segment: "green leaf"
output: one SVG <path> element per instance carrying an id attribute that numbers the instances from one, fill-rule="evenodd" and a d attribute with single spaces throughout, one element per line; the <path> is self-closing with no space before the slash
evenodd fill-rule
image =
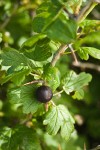
<path id="1" fill-rule="evenodd" d="M 50 46 L 49 45 L 45 45 L 41 47 L 37 45 L 35 48 L 35 51 L 33 52 L 34 60 L 37 61 L 42 61 L 47 60 L 50 56 L 51 58 L 52 54 L 50 50 Z"/>
<path id="2" fill-rule="evenodd" d="M 97 32 L 92 32 L 88 33 L 85 37 L 82 37 L 82 38 L 75 41 L 76 48 L 78 48 L 82 45 L 89 44 L 97 44 L 95 43 L 100 44 L 100 38 L 99 40 L 100 35 L 100 31 L 95 31 Z"/>
<path id="3" fill-rule="evenodd" d="M 9 138 L 11 137 L 12 129 L 11 129 L 7 127 L 2 128 L 4 129 L 0 128 L 0 149 L 2 145 L 6 143 Z"/>
<path id="4" fill-rule="evenodd" d="M 16 50 L 12 48 L 5 48 L 7 49 L 3 51 L 5 52 L 1 53 L 2 65 L 5 66 L 13 66 L 18 67 L 16 66 L 22 65 L 27 66 L 28 62 L 27 64 L 28 61 L 26 57 L 22 54 L 20 53 Z"/>
<path id="5" fill-rule="evenodd" d="M 58 41 L 62 43 L 69 43 L 73 41 L 74 39 L 75 41 L 76 36 L 76 32 L 77 26 L 75 21 L 71 20 L 63 20 L 60 18 L 59 18 L 55 20 L 49 27 L 45 32 L 49 38 L 51 38 L 53 40 Z"/>
<path id="6" fill-rule="evenodd" d="M 100 50 L 93 47 L 80 47 L 78 53 L 81 58 L 82 59 L 88 60 L 87 59 L 89 58 L 89 54 L 90 55 L 95 58 L 98 59 L 100 59 Z"/>
<path id="7" fill-rule="evenodd" d="M 8 97 L 10 101 L 10 102 L 18 104 L 22 104 L 23 108 L 23 113 L 27 113 L 25 114 L 31 113 L 35 113 L 39 108 L 43 106 L 42 103 L 38 102 L 35 96 L 35 92 L 37 87 L 33 85 L 26 85 L 28 86 L 23 86 L 19 88 L 16 89 L 12 89 L 10 92 L 9 90 Z"/>
<path id="8" fill-rule="evenodd" d="M 3 129 L 0 135 L 0 142 L 2 150 L 16 150 L 20 149 L 27 150 L 37 150 L 35 149 L 41 150 L 41 149 L 38 138 L 37 138 L 36 134 L 35 134 L 33 129 L 23 126 L 20 126 L 13 129 L 7 128 L 5 128 Z M 4 139 L 4 142 L 1 143 L 1 141 L 3 141 Z"/>
<path id="9" fill-rule="evenodd" d="M 93 47 L 82 47 L 81 49 L 86 52 L 93 57 L 97 59 L 100 59 L 100 50 Z"/>
<path id="10" fill-rule="evenodd" d="M 37 42 L 34 48 L 28 51 L 27 51 L 23 54 L 26 54 L 24 55 L 31 59 L 35 60 L 36 61 L 44 61 L 48 59 L 48 58 L 52 56 L 51 49 L 51 48 L 47 42 L 46 44 L 44 43 L 39 43 L 43 41 L 44 42 L 44 40 L 41 41 Z"/>
<path id="11" fill-rule="evenodd" d="M 61 136 L 67 140 L 70 138 L 72 131 L 73 133 L 74 125 L 73 127 L 74 121 L 72 117 L 66 107 L 65 109 L 65 106 L 61 105 L 59 105 L 57 106 L 52 106 L 50 110 L 47 112 L 46 117 L 46 118 L 43 122 L 44 125 L 47 125 L 47 132 L 52 135 L 56 135 L 59 130 L 60 130 Z"/>
<path id="12" fill-rule="evenodd" d="M 84 95 L 84 91 L 81 89 L 79 89 L 79 90 L 75 92 L 76 93 L 72 96 L 75 100 L 76 99 L 80 100 L 83 99 Z"/>
<path id="13" fill-rule="evenodd" d="M 60 7 L 56 7 L 50 2 L 46 2 L 41 5 L 40 6 L 37 11 L 37 16 L 34 18 L 33 23 L 33 30 L 38 33 L 42 32 L 49 27 L 49 25 L 53 23 L 54 20 L 58 17 L 60 12 L 61 12 L 62 9 L 60 5 Z"/>
<path id="14" fill-rule="evenodd" d="M 26 41 L 22 44 L 21 49 L 24 50 L 22 49 L 32 48 L 36 42 L 40 40 L 45 38 L 47 36 L 42 34 L 41 34 L 37 34 L 33 36 Z"/>
<path id="15" fill-rule="evenodd" d="M 77 52 L 81 59 L 88 60 L 89 58 L 89 54 L 88 56 L 87 50 L 86 52 L 83 48 L 79 48 L 79 50 Z"/>
<path id="16" fill-rule="evenodd" d="M 59 5 L 56 5 L 58 6 L 51 4 L 53 3 L 48 3 L 48 6 L 46 6 L 47 8 L 43 10 L 42 8 L 42 12 L 40 11 L 42 13 L 40 13 L 34 18 L 33 23 L 33 30 L 38 33 L 41 33 L 39 32 L 46 34 L 49 38 L 58 42 L 64 43 L 68 43 L 73 42 L 74 39 L 75 41 L 76 35 L 77 25 L 75 21 L 73 20 L 68 20 L 68 18 L 64 14 L 63 10 L 63 6 Z M 44 9 L 44 4 L 43 7 Z"/>
<path id="17" fill-rule="evenodd" d="M 12 48 L 7 47 L 9 48 L 4 49 L 4 50 L 1 54 L 1 61 L 2 59 L 1 65 L 3 66 L 7 66 L 6 70 L 8 70 L 8 67 L 12 72 L 12 73 L 17 69 L 15 68 L 22 67 L 26 67 L 27 65 L 28 69 L 30 69 L 35 70 L 36 68 L 37 67 L 42 66 L 33 60 L 27 58 L 23 53 L 18 53 L 20 52 Z"/>
<path id="18" fill-rule="evenodd" d="M 96 32 L 95 31 L 99 31 L 99 27 L 100 27 L 100 20 L 93 20 L 93 19 L 92 20 L 85 19 L 79 26 L 82 28 L 83 32 L 86 34 L 88 33 L 87 38 L 88 36 L 90 37 L 91 34 L 95 34 Z M 93 41 L 93 39 L 91 39 Z M 92 32 L 92 33 L 89 32 Z M 90 33 L 90 36 L 89 33 Z M 98 32 L 97 33 L 98 33 Z M 100 33 L 100 32 L 99 33 Z M 90 38 L 89 39 L 90 39 Z M 88 40 L 88 39 L 87 39 Z M 94 39 L 95 40 L 95 39 Z"/>
<path id="19" fill-rule="evenodd" d="M 87 83 L 90 82 L 92 78 L 92 76 L 90 74 L 83 72 L 78 75 L 73 71 L 70 71 L 69 73 L 62 78 L 62 83 L 61 81 L 64 91 L 68 94 L 72 93 L 71 92 L 80 90 L 81 88 L 89 84 Z"/>
<path id="20" fill-rule="evenodd" d="M 48 65 L 44 66 L 43 77 L 44 79 L 52 89 L 54 92 L 56 89 L 60 84 L 60 75 L 59 71 L 56 67 L 52 67 L 50 64 L 46 64 Z"/>
<path id="21" fill-rule="evenodd" d="M 10 80 L 14 82 L 12 83 L 14 83 L 18 86 L 25 80 L 25 76 L 29 74 L 31 70 L 26 68 L 27 69 L 22 69 L 19 71 L 15 71 L 9 75 L 8 75 L 1 79 L 0 83 L 3 84 Z"/>

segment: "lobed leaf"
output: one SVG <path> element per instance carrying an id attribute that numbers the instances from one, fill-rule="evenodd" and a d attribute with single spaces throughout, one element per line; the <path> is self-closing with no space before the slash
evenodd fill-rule
<path id="1" fill-rule="evenodd" d="M 92 47 L 83 47 L 84 50 L 88 52 L 88 54 L 97 59 L 100 59 L 100 50 Z"/>
<path id="2" fill-rule="evenodd" d="M 25 56 L 26 56 L 31 59 L 35 61 L 44 61 L 48 59 L 48 58 L 52 56 L 51 49 L 51 48 L 48 43 L 46 45 L 45 43 L 43 44 L 44 43 L 40 44 L 38 43 L 34 46 L 36 47 L 32 47 L 34 48 L 29 51 L 24 52 Z"/>
<path id="3" fill-rule="evenodd" d="M 20 53 L 16 50 L 12 48 L 6 48 L 6 50 L 3 50 L 5 51 L 1 53 L 1 58 L 3 67 L 4 66 L 13 66 L 18 67 L 16 66 L 22 65 L 27 66 L 28 65 L 28 61 L 26 57 L 22 54 Z"/>
<path id="4" fill-rule="evenodd" d="M 41 149 L 38 138 L 37 139 L 35 132 L 34 134 L 34 130 L 24 126 L 20 126 L 12 129 L 8 128 L 4 128 L 1 132 L 0 137 L 0 145 L 2 149 L 3 150 L 14 150 L 12 149 L 16 150 L 20 149 L 27 150 L 37 150 L 35 149 L 41 150 Z"/>
<path id="5" fill-rule="evenodd" d="M 82 87 L 88 85 L 88 82 L 90 82 L 92 78 L 92 76 L 90 74 L 83 72 L 78 75 L 73 71 L 70 71 L 69 73 L 62 78 L 62 84 L 64 91 L 68 94 L 72 93 L 71 92 L 80 90 Z"/>
<path id="6" fill-rule="evenodd" d="M 80 100 L 83 99 L 84 95 L 84 91 L 81 89 L 78 90 L 74 92 L 76 93 L 72 96 L 75 100 L 76 99 Z"/>
<path id="7" fill-rule="evenodd" d="M 87 60 L 89 57 L 89 55 L 97 59 L 100 59 L 100 50 L 96 48 L 92 47 L 80 47 L 79 52 L 80 53 L 78 53 L 81 58 Z"/>
<path id="8" fill-rule="evenodd" d="M 73 127 L 74 121 L 72 117 L 66 107 L 65 109 L 65 106 L 61 105 L 59 105 L 57 106 L 52 106 L 51 108 L 46 115 L 46 117 L 44 121 L 43 122 L 44 125 L 47 125 L 47 132 L 52 135 L 56 135 L 59 130 L 60 130 L 61 136 L 67 140 L 70 138 L 72 131 L 73 133 L 74 125 Z"/>
<path id="9" fill-rule="evenodd" d="M 46 35 L 42 34 L 37 34 L 33 36 L 26 41 L 22 44 L 21 49 L 23 49 L 32 48 L 36 42 L 46 37 Z"/>
<path id="10" fill-rule="evenodd" d="M 10 92 L 9 90 L 8 97 L 10 100 L 10 102 L 18 104 L 22 104 L 23 108 L 23 113 L 27 113 L 25 114 L 31 113 L 35 113 L 41 106 L 42 108 L 42 103 L 38 102 L 36 99 L 35 95 L 35 91 L 37 87 L 33 85 L 26 85 L 28 86 L 23 86 L 19 88 L 11 90 Z"/>

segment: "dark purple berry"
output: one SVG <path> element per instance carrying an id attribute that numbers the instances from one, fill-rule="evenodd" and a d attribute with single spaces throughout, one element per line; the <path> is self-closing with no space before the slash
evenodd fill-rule
<path id="1" fill-rule="evenodd" d="M 52 89 L 51 91 L 50 87 L 46 86 L 41 86 L 37 88 L 36 92 L 36 96 L 37 100 L 41 102 L 41 103 L 45 103 L 51 100 L 53 96 Z"/>

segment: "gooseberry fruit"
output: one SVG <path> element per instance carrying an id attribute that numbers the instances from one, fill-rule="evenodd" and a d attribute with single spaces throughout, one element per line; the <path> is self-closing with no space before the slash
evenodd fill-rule
<path id="1" fill-rule="evenodd" d="M 53 96 L 52 89 L 51 91 L 50 87 L 46 86 L 43 85 L 43 86 L 38 87 L 36 91 L 36 96 L 37 100 L 41 102 L 41 103 L 45 103 L 51 100 Z"/>

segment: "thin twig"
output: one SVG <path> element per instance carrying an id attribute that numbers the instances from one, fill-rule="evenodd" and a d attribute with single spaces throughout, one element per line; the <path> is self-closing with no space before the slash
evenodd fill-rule
<path id="1" fill-rule="evenodd" d="M 78 61 L 73 48 L 72 45 L 73 44 L 69 44 L 68 46 L 70 49 L 74 59 L 76 64 L 78 64 Z"/>
<path id="2" fill-rule="evenodd" d="M 100 72 L 100 65 L 92 64 L 94 63 L 90 63 L 84 62 L 86 63 L 82 62 L 78 62 L 77 64 L 74 60 L 73 64 L 74 66 L 85 69 L 92 69 L 97 71 Z"/>
<path id="3" fill-rule="evenodd" d="M 63 91 L 63 90 L 60 91 L 52 95 L 55 96 L 61 94 Z"/>
<path id="4" fill-rule="evenodd" d="M 61 45 L 54 55 L 52 61 L 51 60 L 51 65 L 54 67 L 57 61 L 60 57 L 65 51 L 68 47 L 67 45 Z"/>
<path id="5" fill-rule="evenodd" d="M 86 150 L 86 144 L 84 142 L 84 150 Z"/>
<path id="6" fill-rule="evenodd" d="M 52 100 L 50 101 L 53 106 L 56 106 L 54 102 Z"/>
<path id="7" fill-rule="evenodd" d="M 78 23 L 82 22 L 93 9 L 96 5 L 100 3 L 100 0 L 92 0 L 88 1 L 87 5 L 82 9 L 76 19 L 76 20 Z"/>
<path id="8" fill-rule="evenodd" d="M 60 143 L 58 146 L 58 150 L 62 150 Z"/>
<path id="9" fill-rule="evenodd" d="M 30 75 L 34 76 L 39 77 L 40 75 L 34 73 L 30 73 Z"/>
<path id="10" fill-rule="evenodd" d="M 33 81 L 23 84 L 23 86 L 24 86 L 36 83 L 45 83 L 45 81 L 43 80 L 33 80 Z"/>

